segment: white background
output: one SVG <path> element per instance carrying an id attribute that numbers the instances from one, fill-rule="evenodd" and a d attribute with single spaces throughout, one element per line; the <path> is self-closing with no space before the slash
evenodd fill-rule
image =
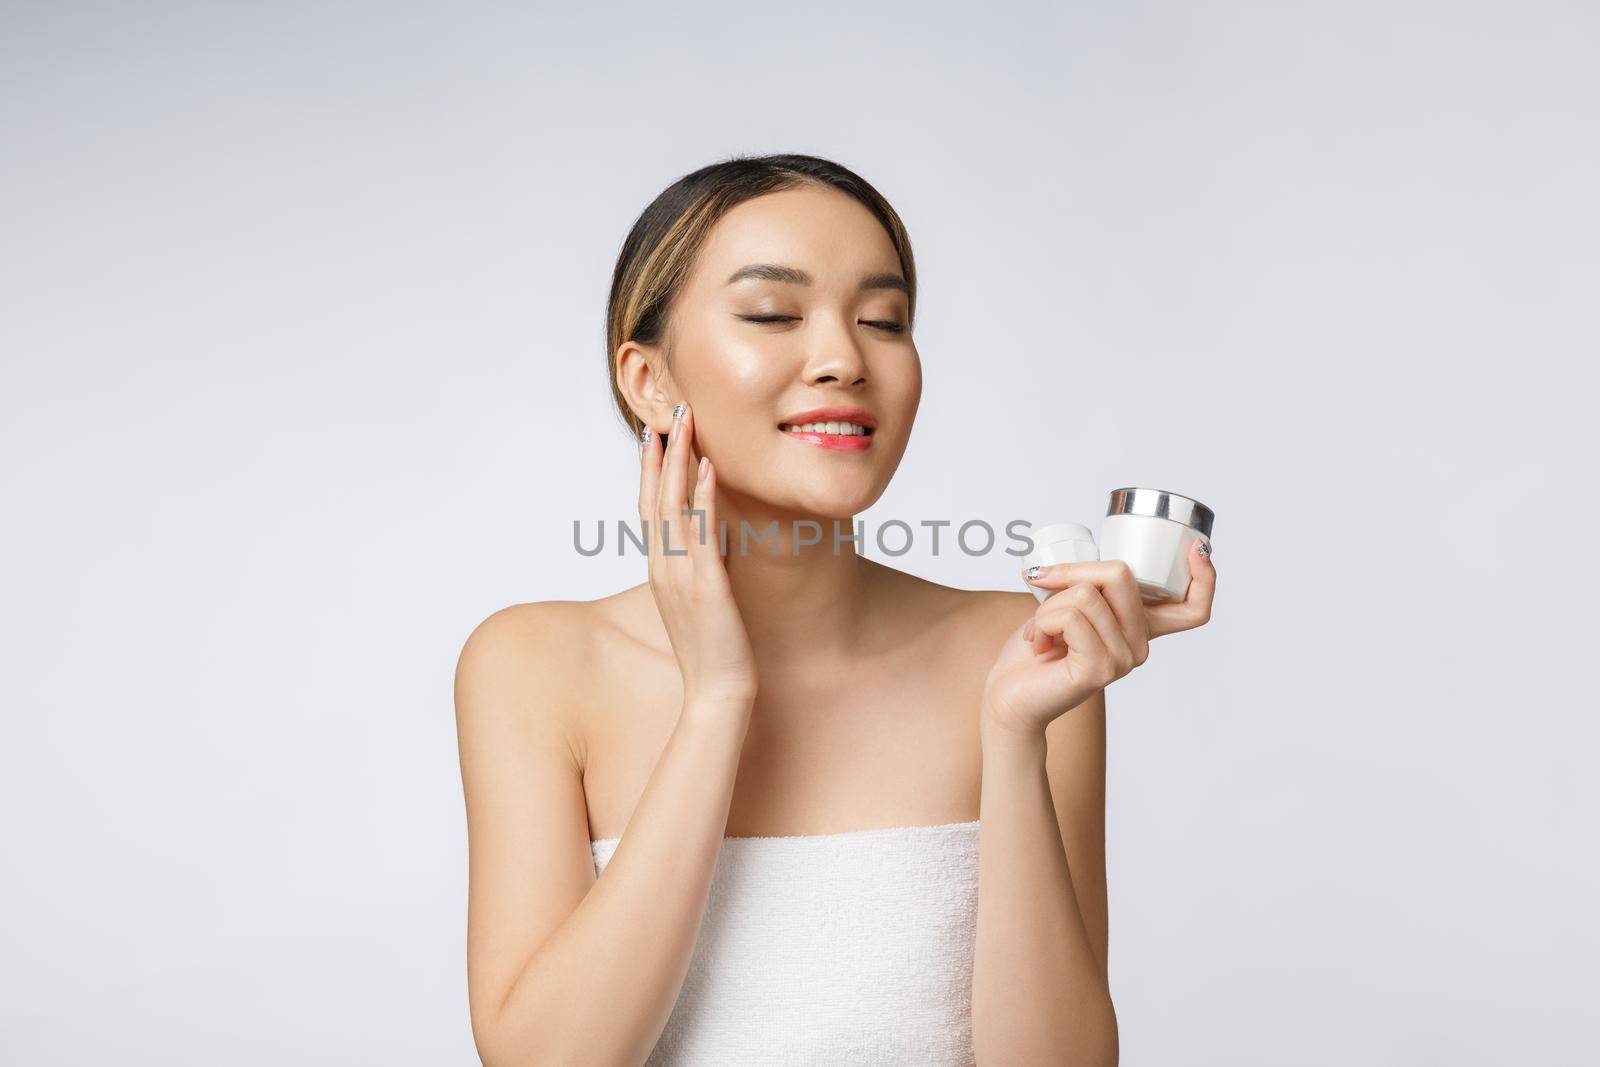
<path id="1" fill-rule="evenodd" d="M 1148 664 L 1112 688 L 1108 811 L 1112 978 L 1126 1064 L 1594 1063 L 1596 726 L 1593 442 L 1596 341 L 1597 15 L 1587 4 L 1328 3 L 854 7 L 325 4 L 238 5 L 5 3 L 0 41 L 0 350 L 3 904 L 0 914 L 0 1046 L 14 1063 L 473 1063 L 464 972 L 465 834 L 450 691 L 457 651 L 477 621 L 515 601 L 595 598 L 644 579 L 641 559 L 576 555 L 572 518 L 632 517 L 637 458 L 606 387 L 603 303 L 620 240 L 647 202 L 680 174 L 736 153 L 811 151 L 859 170 L 897 205 L 918 252 L 924 403 L 902 469 L 868 523 L 893 517 L 1097 522 L 1110 488 L 1137 483 L 1188 492 L 1215 508 L 1219 598 L 1209 627 L 1158 641 Z M 926 539 L 900 565 L 955 586 L 1020 588 L 1013 556 L 928 555 Z"/>

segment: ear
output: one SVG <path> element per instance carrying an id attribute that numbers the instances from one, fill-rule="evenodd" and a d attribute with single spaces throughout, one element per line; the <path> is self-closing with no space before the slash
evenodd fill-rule
<path id="1" fill-rule="evenodd" d="M 670 431 L 672 403 L 669 398 L 675 394 L 670 379 L 670 373 L 661 368 L 662 362 L 658 346 L 629 341 L 619 347 L 614 362 L 615 381 L 621 394 L 635 414 L 662 434 Z"/>

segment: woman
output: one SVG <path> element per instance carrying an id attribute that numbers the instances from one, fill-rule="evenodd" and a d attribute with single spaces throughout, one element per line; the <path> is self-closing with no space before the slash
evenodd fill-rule
<path id="1" fill-rule="evenodd" d="M 1145 606 L 1124 563 L 1058 564 L 1030 580 L 1052 594 L 950 589 L 858 556 L 850 520 L 883 494 L 908 443 L 923 383 L 911 326 L 917 285 L 910 242 L 895 211 L 858 175 L 815 156 L 730 159 L 687 175 L 660 195 L 635 222 L 615 268 L 608 312 L 608 371 L 617 408 L 641 439 L 638 512 L 648 536 L 648 581 L 595 601 L 513 605 L 488 618 L 467 640 L 457 672 L 457 711 L 470 846 L 468 973 L 473 1036 L 485 1064 L 790 1063 L 1116 1063 L 1118 1035 L 1108 985 L 1104 836 L 1105 686 L 1145 661 L 1149 639 L 1208 620 L 1216 572 L 1197 551 L 1186 601 Z"/>

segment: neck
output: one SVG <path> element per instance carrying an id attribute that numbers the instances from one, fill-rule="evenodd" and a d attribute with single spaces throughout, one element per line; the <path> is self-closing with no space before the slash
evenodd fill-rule
<path id="1" fill-rule="evenodd" d="M 804 661 L 861 647 L 871 625 L 868 615 L 868 590 L 872 564 L 856 552 L 854 517 L 830 518 L 775 507 L 744 495 L 722 490 L 717 498 L 718 517 L 726 529 L 727 550 L 724 558 L 732 589 L 758 662 L 770 663 Z M 746 532 L 741 550 L 741 529 Z"/>

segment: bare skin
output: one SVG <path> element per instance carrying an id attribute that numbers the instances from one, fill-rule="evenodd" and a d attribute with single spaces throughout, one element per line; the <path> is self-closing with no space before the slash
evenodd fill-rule
<path id="1" fill-rule="evenodd" d="M 856 555 L 847 541 L 837 553 L 822 545 L 720 554 L 714 538 L 673 557 L 652 537 L 648 581 L 598 601 L 520 604 L 492 615 L 469 637 L 457 672 L 457 711 L 470 850 L 468 973 L 473 1032 L 484 1063 L 642 1063 L 665 1025 L 687 970 L 723 837 L 810 834 L 983 820 L 973 1037 L 981 1062 L 1115 1063 L 1115 1022 L 1109 999 L 1104 848 L 1105 686 L 1143 662 L 1148 638 L 1201 624 L 1209 612 L 1211 564 L 1192 559 L 1192 602 L 1143 611 L 1127 569 L 1111 562 L 1061 566 L 1039 581 L 1058 591 L 1041 606 L 1028 592 L 953 590 Z M 882 495 L 908 443 L 921 389 L 921 365 L 910 336 L 884 327 L 907 319 L 903 292 L 858 288 L 861 280 L 899 272 L 892 244 L 870 212 L 841 192 L 802 186 L 741 203 L 718 221 L 673 312 L 672 355 L 630 341 L 616 354 L 617 381 L 636 412 L 673 440 L 643 448 L 637 510 L 655 528 L 695 507 L 734 530 L 803 518 L 846 522 Z M 831 404 L 861 405 L 877 422 L 869 449 L 841 453 L 785 438 L 784 417 Z M 749 263 L 779 263 L 807 270 L 812 283 L 729 277 Z M 602 878 L 595 877 L 589 843 L 604 836 L 622 838 Z"/>
<path id="2" fill-rule="evenodd" d="M 761 677 L 725 833 L 735 836 L 813 834 L 865 828 L 953 823 L 978 819 L 981 756 L 976 719 L 985 677 L 1000 642 L 1038 606 L 1029 594 L 954 590 L 862 558 L 869 598 L 883 603 L 884 618 L 873 639 L 852 653 L 806 660 L 774 656 L 761 663 Z M 620 837 L 683 703 L 677 666 L 646 583 L 580 609 L 590 617 L 596 662 L 593 702 L 582 718 L 585 799 L 591 838 Z"/>

